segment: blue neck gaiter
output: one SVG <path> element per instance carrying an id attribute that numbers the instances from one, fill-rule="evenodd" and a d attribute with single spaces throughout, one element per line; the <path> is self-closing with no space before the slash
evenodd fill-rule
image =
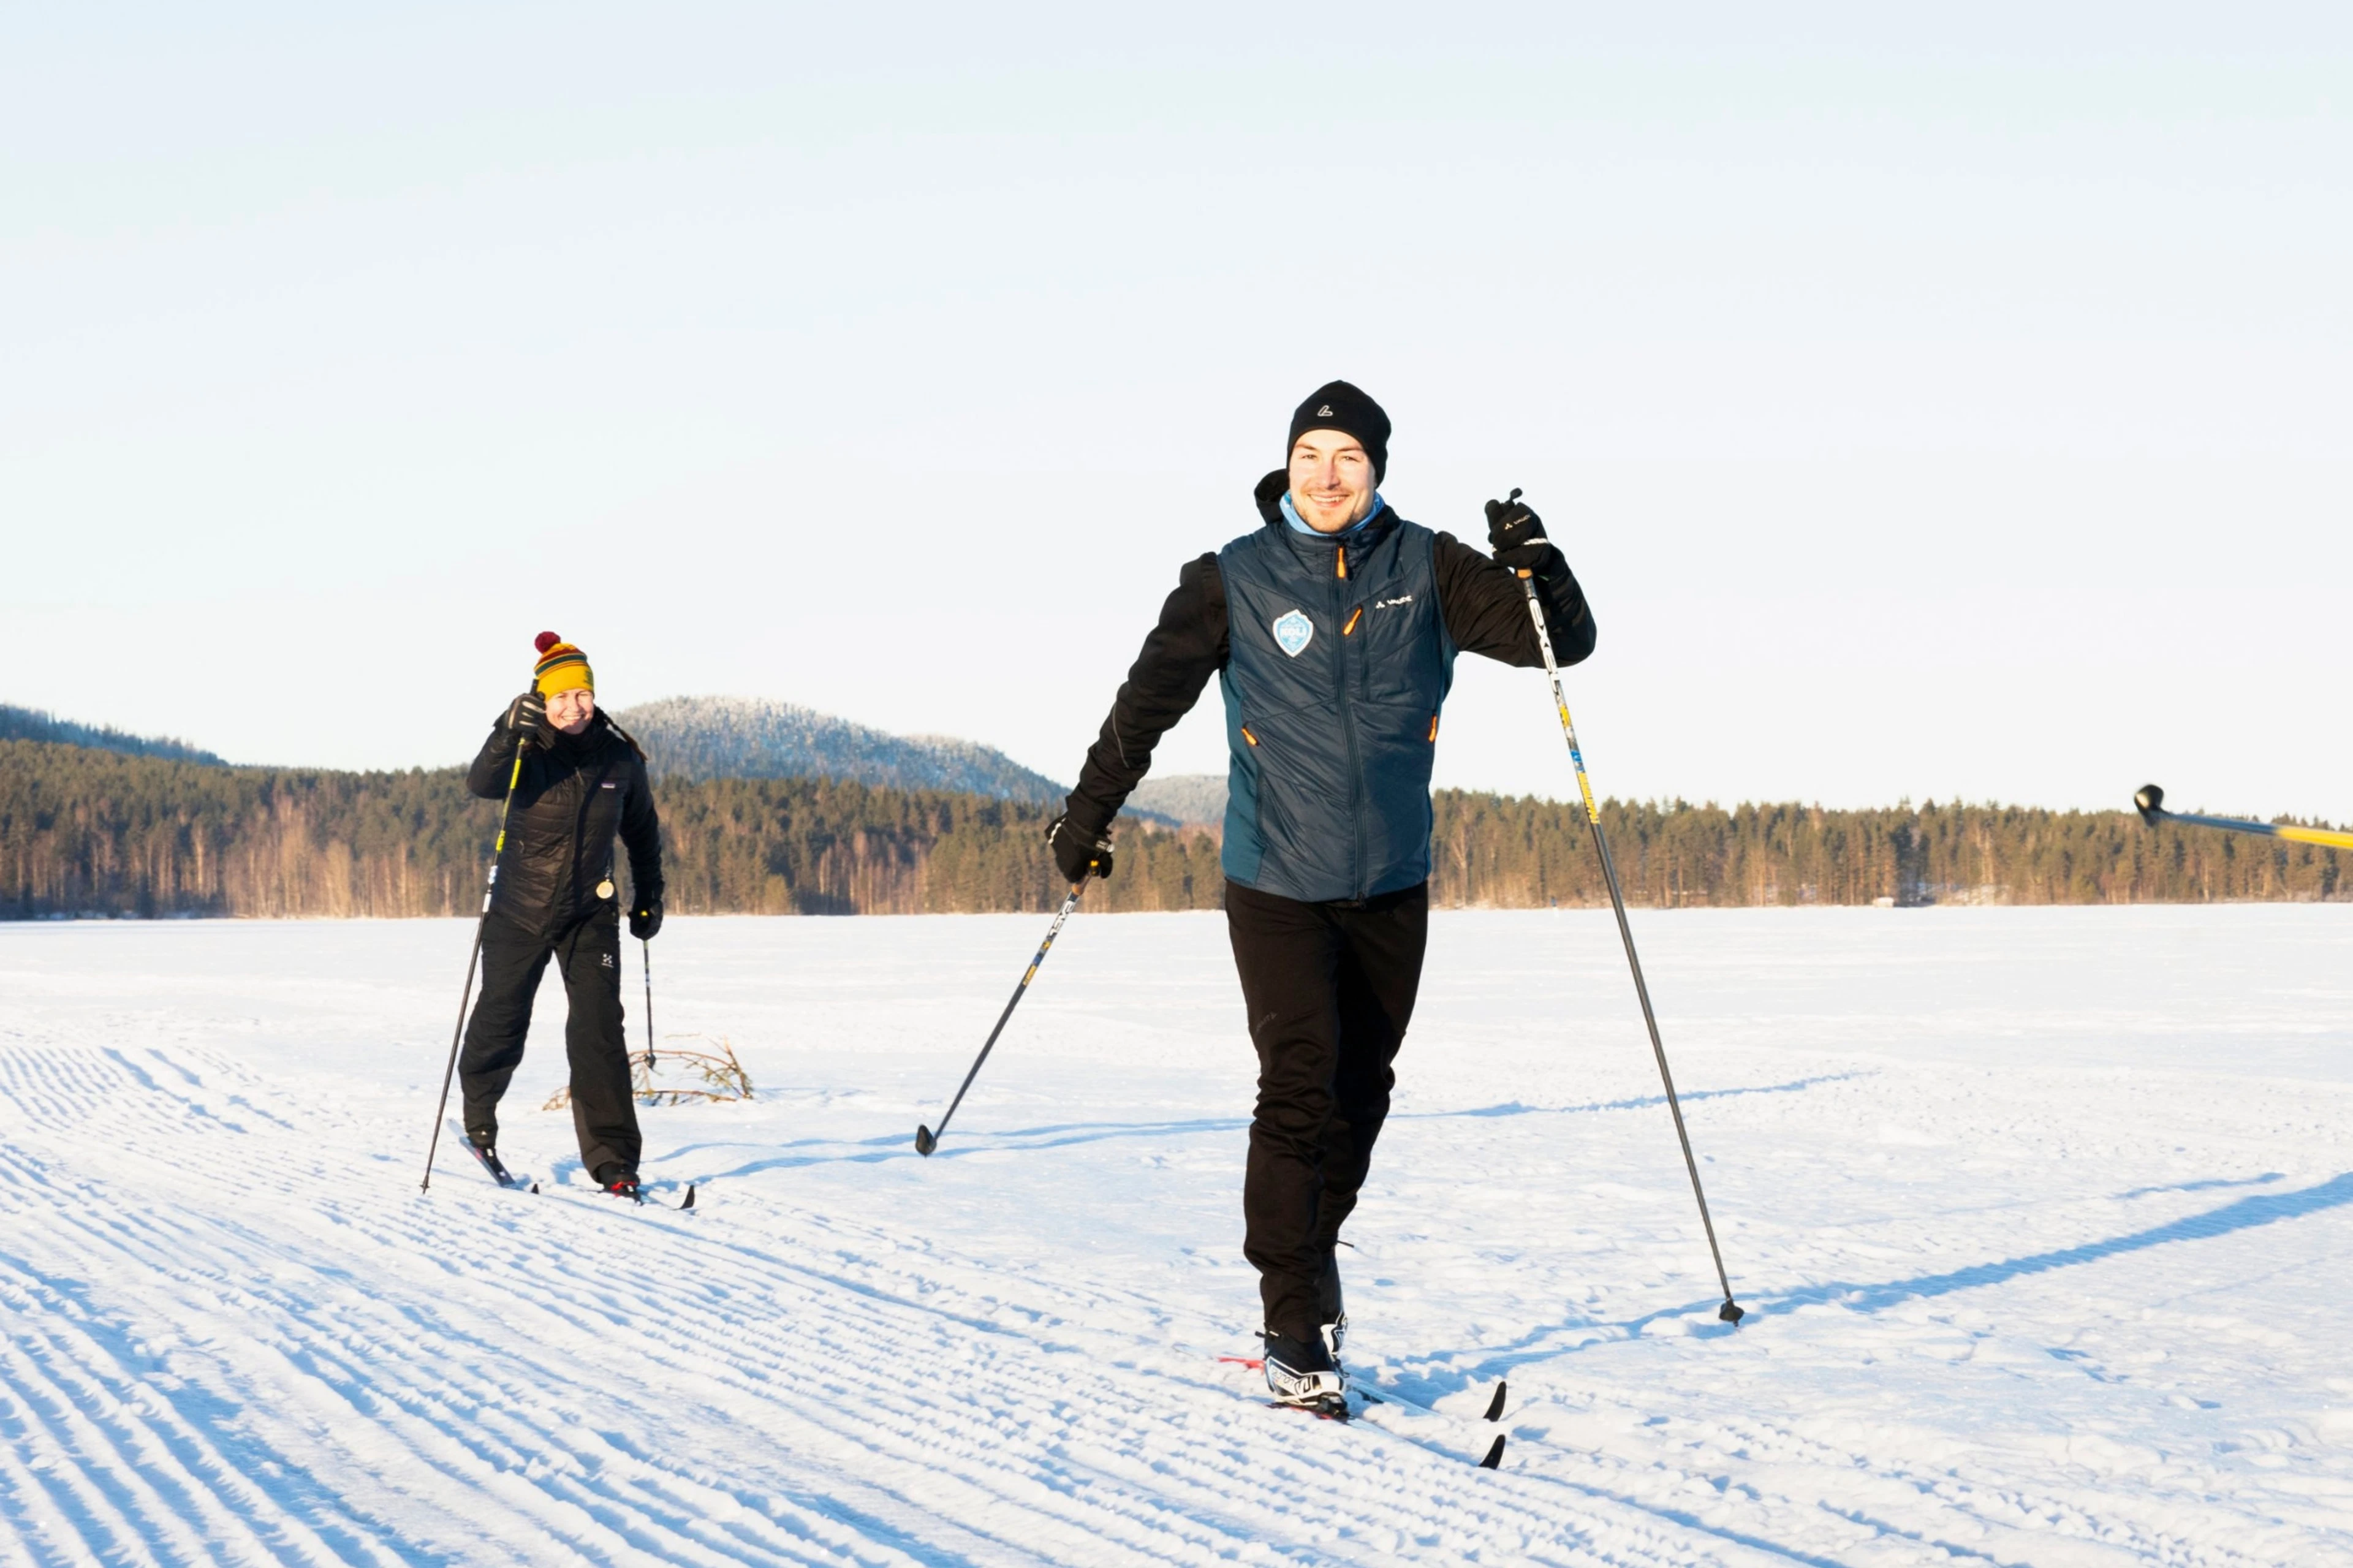
<path id="1" fill-rule="evenodd" d="M 1371 508 L 1364 518 L 1336 534 L 1323 534 L 1305 522 L 1294 507 L 1290 494 L 1286 491 L 1280 500 L 1280 508 L 1290 528 L 1296 532 L 1313 537 L 1345 539 L 1366 527 L 1378 518 L 1386 505 L 1383 498 L 1377 492 Z"/>

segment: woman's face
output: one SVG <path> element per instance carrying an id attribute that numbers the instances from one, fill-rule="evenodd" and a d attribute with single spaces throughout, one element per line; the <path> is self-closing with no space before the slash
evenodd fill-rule
<path id="1" fill-rule="evenodd" d="M 576 736 L 585 731 L 595 713 L 594 693 L 585 689 L 572 689 L 551 695 L 545 700 L 548 721 L 553 727 L 565 734 Z"/>

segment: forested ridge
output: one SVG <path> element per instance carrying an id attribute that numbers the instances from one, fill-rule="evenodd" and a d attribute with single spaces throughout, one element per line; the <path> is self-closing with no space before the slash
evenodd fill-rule
<path id="1" fill-rule="evenodd" d="M 96 726 L 63 720 L 48 712 L 0 702 L 0 741 L 21 740 L 40 741 L 217 765 L 227 765 L 220 756 L 174 738 L 135 735 L 109 726 Z"/>
<path id="2" fill-rule="evenodd" d="M 497 806 L 465 795 L 459 769 L 370 773 L 216 766 L 38 741 L 0 741 L 0 918 L 86 915 L 409 916 L 470 913 L 478 906 Z M 1605 802 L 1603 818 L 1630 900 L 1651 906 L 1984 902 L 2054 903 L 2353 899 L 2332 850 L 2193 828 L 2147 829 L 2131 812 L 2085 813 L 1954 803 L 1865 810 Z M 674 912 L 836 913 L 1046 910 L 1061 895 L 1041 837 L 1052 808 L 982 796 L 807 778 L 674 781 L 658 790 Z M 1434 899 L 1444 906 L 1595 906 L 1607 899 L 1580 811 L 1572 804 L 1445 790 L 1435 795 Z M 1222 890 L 1215 834 L 1129 826 L 1119 832 L 1117 875 L 1089 893 L 1089 907 L 1113 910 L 1217 908 Z"/>

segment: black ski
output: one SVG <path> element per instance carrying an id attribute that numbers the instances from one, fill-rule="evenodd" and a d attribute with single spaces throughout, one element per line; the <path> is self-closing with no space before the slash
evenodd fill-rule
<path id="1" fill-rule="evenodd" d="M 677 1213 L 694 1210 L 697 1189 L 695 1184 L 690 1184 L 682 1200 L 673 1207 Z M 649 1198 L 641 1188 L 631 1195 L 635 1203 L 641 1206 L 651 1206 L 668 1209 L 674 1206 L 655 1198 Z"/>
<path id="2" fill-rule="evenodd" d="M 1499 1378 L 1490 1402 L 1481 1419 L 1488 1423 L 1500 1423 L 1507 1399 L 1507 1381 Z M 1498 1432 L 1478 1465 L 1480 1468 L 1498 1469 L 1506 1447 L 1507 1434 Z M 1366 1390 L 1360 1394 L 1367 1402 L 1377 1404 L 1391 1403 L 1406 1405 L 1443 1419 L 1442 1414 L 1393 1396 L 1386 1396 Z"/>
<path id="3" fill-rule="evenodd" d="M 498 1158 L 495 1150 L 480 1149 L 454 1121 L 448 1124 L 458 1141 L 475 1160 L 479 1166 L 501 1187 L 513 1189 L 521 1184 Z"/>
<path id="4" fill-rule="evenodd" d="M 1425 1417 L 1450 1422 L 1456 1419 L 1398 1395 L 1379 1394 L 1366 1387 L 1352 1385 L 1348 1392 L 1368 1405 L 1389 1405 Z M 1344 1398 L 1320 1400 L 1304 1404 L 1268 1401 L 1268 1408 L 1297 1411 L 1344 1424 L 1351 1419 L 1350 1408 Z M 1499 1469 L 1507 1444 L 1507 1434 L 1497 1432 L 1476 1466 L 1489 1470 Z M 1487 1423 L 1500 1423 L 1507 1399 L 1507 1382 L 1499 1379 L 1482 1420 Z M 1219 1362 L 1259 1371 L 1263 1368 L 1262 1359 L 1220 1355 Z M 1397 1433 L 1411 1441 L 1421 1442 L 1405 1431 Z"/>
<path id="5" fill-rule="evenodd" d="M 623 1193 L 603 1188 L 594 1189 L 596 1195 L 628 1199 L 636 1206 L 649 1206 L 679 1212 L 692 1211 L 695 1206 L 697 1185 L 691 1183 L 682 1200 L 675 1205 L 647 1194 L 641 1186 Z M 565 1187 L 558 1189 L 569 1193 L 581 1190 Z"/>
<path id="6" fill-rule="evenodd" d="M 522 1188 L 523 1183 L 505 1167 L 494 1150 L 487 1151 L 478 1148 L 453 1121 L 449 1125 L 458 1141 L 475 1159 L 479 1166 L 501 1188 L 512 1190 Z M 690 1183 L 682 1200 L 674 1206 L 675 1213 L 691 1211 L 695 1207 L 697 1185 Z M 641 1190 L 629 1195 L 638 1205 L 670 1209 L 672 1205 L 655 1198 L 649 1198 Z M 540 1192 L 539 1184 L 533 1181 L 526 1190 L 534 1195 Z"/>

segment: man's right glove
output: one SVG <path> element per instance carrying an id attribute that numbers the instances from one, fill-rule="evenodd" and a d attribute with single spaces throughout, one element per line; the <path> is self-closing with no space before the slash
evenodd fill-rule
<path id="1" fill-rule="evenodd" d="M 1047 837 L 1058 870 L 1067 883 L 1076 887 L 1091 874 L 1107 879 L 1112 874 L 1113 863 L 1113 848 L 1108 837 L 1091 837 L 1071 826 L 1067 814 L 1055 819 L 1047 830 Z"/>
<path id="2" fill-rule="evenodd" d="M 523 740 L 544 748 L 553 741 L 554 730 L 547 718 L 545 700 L 535 688 L 516 698 L 511 705 L 504 718 L 505 727 Z"/>
<path id="3" fill-rule="evenodd" d="M 1520 499 L 1522 491 L 1515 487 L 1505 500 L 1488 500 L 1484 507 L 1489 524 L 1492 558 L 1515 573 L 1538 571 L 1547 563 L 1552 547 L 1544 533 L 1540 518 Z"/>

